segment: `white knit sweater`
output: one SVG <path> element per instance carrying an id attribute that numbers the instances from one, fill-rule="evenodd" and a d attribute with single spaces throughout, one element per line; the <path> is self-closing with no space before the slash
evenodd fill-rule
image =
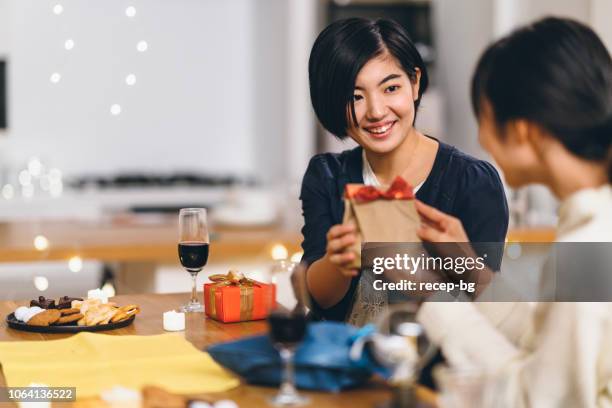
<path id="1" fill-rule="evenodd" d="M 451 366 L 478 367 L 487 371 L 495 381 L 496 389 L 495 407 L 612 407 L 612 303 L 458 303 L 444 303 L 428 302 L 422 306 L 418 317 L 433 342 L 439 345 Z M 612 187 L 608 185 L 600 188 L 580 190 L 562 202 L 558 230 L 558 241 L 573 242 L 612 242 Z"/>

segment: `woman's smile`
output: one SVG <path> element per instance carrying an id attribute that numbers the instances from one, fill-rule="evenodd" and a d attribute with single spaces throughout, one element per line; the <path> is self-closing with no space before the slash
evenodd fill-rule
<path id="1" fill-rule="evenodd" d="M 392 131 L 397 120 L 381 122 L 362 127 L 369 135 L 371 137 L 375 139 L 384 139 L 391 134 Z"/>

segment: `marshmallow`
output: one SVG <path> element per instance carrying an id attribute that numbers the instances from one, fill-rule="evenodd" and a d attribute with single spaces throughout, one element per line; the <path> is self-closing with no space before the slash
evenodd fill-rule
<path id="1" fill-rule="evenodd" d="M 17 308 L 14 313 L 15 318 L 20 321 L 23 321 L 24 317 L 29 310 L 29 308 L 24 306 L 20 306 L 22 307 Z"/>

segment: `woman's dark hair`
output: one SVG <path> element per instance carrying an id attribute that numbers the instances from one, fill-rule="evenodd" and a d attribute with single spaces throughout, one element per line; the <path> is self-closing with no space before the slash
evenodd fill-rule
<path id="1" fill-rule="evenodd" d="M 356 121 L 353 101 L 353 97 L 356 78 L 359 72 L 367 62 L 386 52 L 395 57 L 412 82 L 417 80 L 416 67 L 421 71 L 418 98 L 415 102 L 415 117 L 422 95 L 428 86 L 428 77 L 425 64 L 405 29 L 394 21 L 385 19 L 373 20 L 361 18 L 349 18 L 332 23 L 320 33 L 312 48 L 309 61 L 309 76 L 311 100 L 315 112 L 322 125 L 330 132 L 341 140 L 347 136 L 347 106 L 350 106 L 351 120 Z"/>
<path id="2" fill-rule="evenodd" d="M 559 18 L 549 17 L 521 28 L 489 46 L 479 60 L 472 82 L 471 96 L 474 112 L 479 118 L 484 101 L 490 102 L 497 126 L 502 127 L 511 120 L 524 119 L 538 124 L 549 132 L 574 154 L 588 160 L 601 161 L 612 160 L 612 60 L 604 44 L 590 28 L 576 21 Z M 612 162 L 608 161 L 609 176 L 612 181 Z"/>

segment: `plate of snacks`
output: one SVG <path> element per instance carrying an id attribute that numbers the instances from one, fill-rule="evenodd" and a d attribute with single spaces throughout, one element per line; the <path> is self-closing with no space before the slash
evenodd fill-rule
<path id="1" fill-rule="evenodd" d="M 23 306 L 18 308 L 6 318 L 8 326 L 18 330 L 43 333 L 74 333 L 84 331 L 100 331 L 111 330 L 128 326 L 134 321 L 135 317 L 140 311 L 138 305 L 130 305 L 120 306 L 112 302 L 108 302 L 102 298 L 92 298 L 86 299 L 63 296 L 57 301 L 40 296 L 38 300 L 32 300 L 29 307 Z"/>

